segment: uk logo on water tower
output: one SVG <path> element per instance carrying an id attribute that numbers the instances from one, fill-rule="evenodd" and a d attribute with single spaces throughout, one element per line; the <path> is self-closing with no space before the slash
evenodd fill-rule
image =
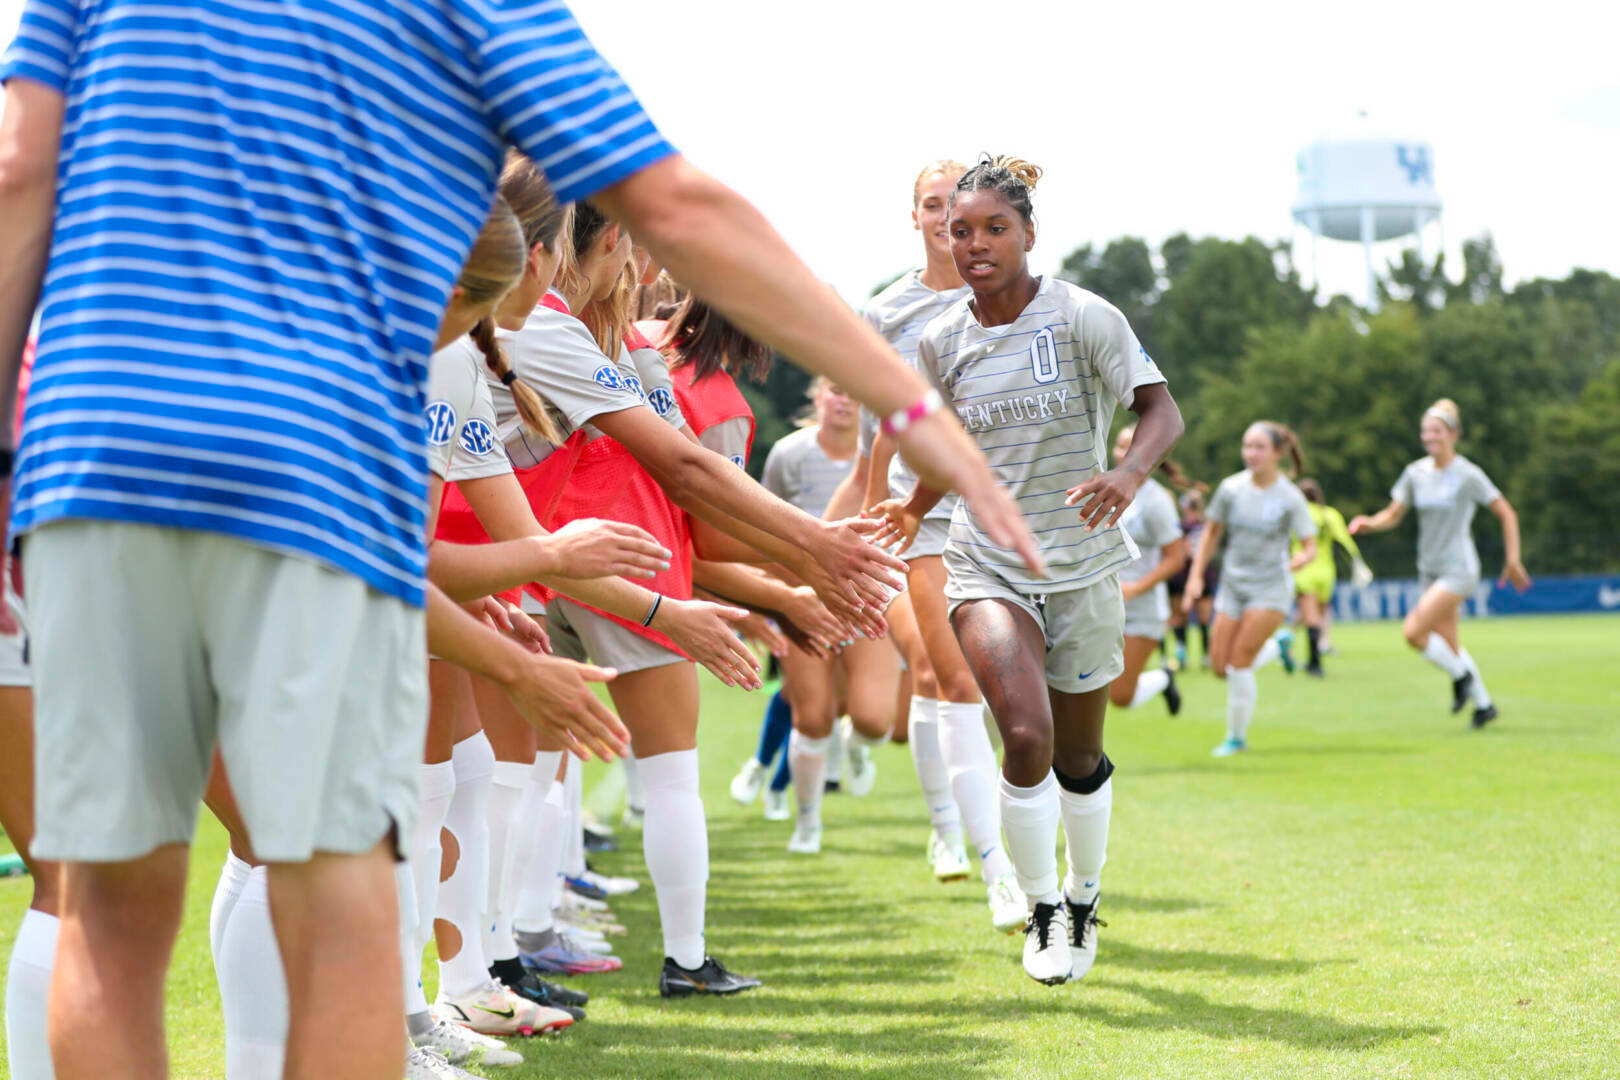
<path id="1" fill-rule="evenodd" d="M 1427 145 L 1420 144 L 1412 145 L 1398 144 L 1396 148 L 1398 165 L 1407 172 L 1409 182 L 1414 185 L 1433 182 L 1432 166 Z"/>

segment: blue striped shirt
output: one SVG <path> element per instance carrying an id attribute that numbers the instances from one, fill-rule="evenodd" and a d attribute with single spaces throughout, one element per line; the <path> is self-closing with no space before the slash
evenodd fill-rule
<path id="1" fill-rule="evenodd" d="M 38 351 L 14 486 L 13 525 L 19 533 L 62 519 L 107 519 L 217 532 L 324 563 L 415 605 L 423 600 L 426 451 L 423 423 L 427 364 L 446 299 L 489 207 L 505 145 L 519 145 L 541 165 L 561 200 L 582 199 L 673 153 L 617 73 L 597 54 L 561 0 L 156 0 L 26 0 L 20 33 L 5 55 L 0 79 L 29 78 L 65 95 L 55 231 L 42 301 Z"/>

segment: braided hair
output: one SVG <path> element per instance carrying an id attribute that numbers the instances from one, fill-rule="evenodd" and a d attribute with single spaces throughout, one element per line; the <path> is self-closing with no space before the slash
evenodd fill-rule
<path id="1" fill-rule="evenodd" d="M 962 174 L 951 197 L 951 204 L 954 208 L 957 193 L 991 189 L 1020 214 L 1027 224 L 1034 224 L 1031 196 L 1043 172 L 1041 168 L 1023 159 L 1004 155 L 996 156 L 984 154 L 977 163 Z"/>

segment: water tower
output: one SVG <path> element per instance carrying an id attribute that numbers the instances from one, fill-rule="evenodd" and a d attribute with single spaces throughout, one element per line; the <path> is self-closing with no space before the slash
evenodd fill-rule
<path id="1" fill-rule="evenodd" d="M 1304 149 L 1298 156 L 1299 186 L 1292 217 L 1311 232 L 1311 270 L 1313 287 L 1317 282 L 1316 246 L 1318 238 L 1362 243 L 1366 274 L 1366 303 L 1370 309 L 1378 304 L 1372 245 L 1412 235 L 1420 260 L 1423 256 L 1423 230 L 1428 224 L 1440 221 L 1441 201 L 1434 184 L 1433 155 L 1427 142 L 1374 133 L 1362 113 L 1357 123 L 1336 134 L 1325 136 Z"/>

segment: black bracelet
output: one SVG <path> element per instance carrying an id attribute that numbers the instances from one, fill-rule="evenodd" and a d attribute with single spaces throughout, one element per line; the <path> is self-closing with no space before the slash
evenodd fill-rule
<path id="1" fill-rule="evenodd" d="M 649 627 L 657 614 L 663 598 L 661 594 L 655 594 L 655 598 L 651 608 L 641 624 L 644 627 Z"/>
<path id="2" fill-rule="evenodd" d="M 11 448 L 0 448 L 0 476 L 9 477 L 12 470 L 15 458 L 15 451 Z"/>
<path id="3" fill-rule="evenodd" d="M 511 387 L 517 380 L 517 376 L 514 370 L 509 368 L 504 374 L 500 375 L 500 379 L 504 385 Z"/>

